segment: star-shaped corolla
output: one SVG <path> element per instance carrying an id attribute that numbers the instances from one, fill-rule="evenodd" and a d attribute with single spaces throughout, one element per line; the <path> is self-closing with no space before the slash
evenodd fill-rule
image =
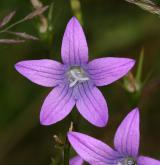
<path id="1" fill-rule="evenodd" d="M 107 85 L 119 79 L 128 73 L 129 70 L 134 66 L 135 62 L 134 60 L 126 58 L 118 58 L 110 57 L 95 59 L 88 63 L 88 48 L 85 36 L 82 28 L 80 24 L 74 16 L 69 22 L 66 28 L 63 39 L 62 43 L 61 54 L 63 64 L 53 60 L 48 59 L 34 60 L 24 61 L 18 62 L 15 66 L 16 70 L 24 76 L 33 82 L 40 85 L 47 87 L 54 87 L 54 88 L 47 97 L 44 102 L 41 110 L 40 117 L 41 124 L 46 125 L 53 124 L 63 119 L 70 113 L 72 109 L 75 105 L 82 116 L 87 120 L 94 125 L 101 127 L 105 126 L 108 120 L 108 110 L 106 101 L 102 94 L 96 86 L 102 86 Z"/>
<path id="2" fill-rule="evenodd" d="M 149 157 L 139 155 L 138 151 L 139 149 L 140 134 L 139 129 L 139 110 L 136 108 L 127 115 L 120 125 L 115 135 L 114 142 L 115 149 L 113 149 L 106 144 L 96 139 L 84 134 L 75 132 L 69 132 L 68 134 L 68 138 L 71 144 L 75 150 L 83 160 L 84 160 L 92 165 L 160 165 L 160 161 L 158 160 L 153 159 Z"/>

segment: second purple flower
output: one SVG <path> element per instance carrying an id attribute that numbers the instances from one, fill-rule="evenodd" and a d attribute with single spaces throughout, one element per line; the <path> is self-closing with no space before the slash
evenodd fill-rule
<path id="1" fill-rule="evenodd" d="M 61 54 L 63 64 L 56 61 L 47 59 L 35 60 L 24 61 L 18 62 L 15 66 L 16 70 L 24 76 L 33 82 L 40 85 L 47 87 L 55 87 L 50 93 L 45 100 L 42 106 L 40 117 L 41 124 L 46 125 L 53 124 L 63 119 L 70 113 L 72 109 L 75 105 L 82 116 L 87 120 L 94 125 L 101 127 L 106 126 L 108 119 L 108 108 L 105 99 L 102 94 L 96 86 L 102 86 L 110 84 L 124 76 L 134 66 L 135 62 L 134 60 L 126 58 L 120 58 L 108 57 L 96 59 L 88 63 L 88 48 L 85 36 L 82 28 L 80 24 L 74 16 L 69 22 L 66 28 L 63 39 L 62 43 Z"/>

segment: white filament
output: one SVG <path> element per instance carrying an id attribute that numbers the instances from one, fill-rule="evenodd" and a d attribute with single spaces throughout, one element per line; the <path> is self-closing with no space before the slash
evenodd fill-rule
<path id="1" fill-rule="evenodd" d="M 68 72 L 68 76 L 69 82 L 70 82 L 69 87 L 72 87 L 79 83 L 89 80 L 89 78 L 86 74 L 84 70 L 80 67 L 78 66 L 74 66 L 73 68 L 72 66 Z"/>

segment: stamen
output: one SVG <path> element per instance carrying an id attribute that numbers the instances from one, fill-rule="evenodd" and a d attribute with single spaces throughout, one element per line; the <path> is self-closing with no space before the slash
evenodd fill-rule
<path id="1" fill-rule="evenodd" d="M 79 66 L 73 66 L 75 67 L 71 67 L 67 73 L 69 82 L 70 82 L 69 87 L 72 87 L 79 83 L 86 81 L 90 80 L 89 79 L 88 75 L 87 77 L 85 70 L 84 72 L 84 69 Z"/>
<path id="2" fill-rule="evenodd" d="M 116 165 L 137 165 L 137 163 L 135 159 L 131 157 L 126 157 L 128 158 L 124 158 L 117 161 Z"/>

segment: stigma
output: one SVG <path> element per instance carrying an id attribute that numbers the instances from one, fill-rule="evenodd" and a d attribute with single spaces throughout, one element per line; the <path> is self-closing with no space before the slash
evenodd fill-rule
<path id="1" fill-rule="evenodd" d="M 135 159 L 131 157 L 126 157 L 128 158 L 123 158 L 117 161 L 116 165 L 137 165 L 137 163 Z"/>
<path id="2" fill-rule="evenodd" d="M 73 66 L 68 70 L 67 74 L 69 82 L 69 87 L 73 87 L 79 83 L 81 83 L 89 80 L 89 78 L 83 68 L 79 66 Z"/>

